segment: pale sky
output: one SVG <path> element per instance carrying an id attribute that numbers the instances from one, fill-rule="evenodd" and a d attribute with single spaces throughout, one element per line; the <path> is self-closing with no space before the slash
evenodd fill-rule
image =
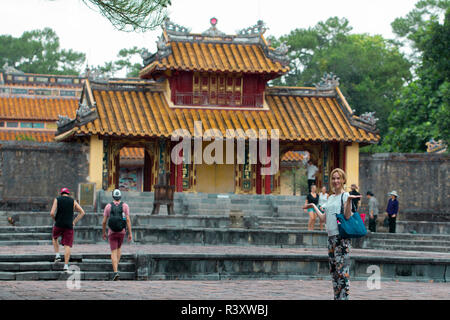
<path id="1" fill-rule="evenodd" d="M 404 16 L 413 9 L 417 0 L 315 0 L 198 0 L 172 0 L 172 4 L 169 8 L 170 17 L 172 21 L 188 28 L 195 33 L 200 33 L 210 28 L 209 19 L 215 16 L 218 20 L 217 28 L 228 34 L 235 34 L 237 30 L 254 25 L 261 18 L 269 29 L 264 36 L 272 35 L 277 37 L 288 33 L 296 28 L 308 28 L 333 16 L 348 18 L 354 33 L 382 34 L 385 38 L 394 38 L 390 25 L 395 18 Z M 157 38 L 161 33 L 161 29 L 144 33 L 121 32 L 113 28 L 109 21 L 98 13 L 90 9 L 80 0 L 0 0 L 0 34 L 8 34 L 18 37 L 25 31 L 49 27 L 55 30 L 60 39 L 61 47 L 86 53 L 89 65 L 102 65 L 107 61 L 115 60 L 118 52 L 121 48 L 146 47 L 151 52 L 155 52 Z"/>

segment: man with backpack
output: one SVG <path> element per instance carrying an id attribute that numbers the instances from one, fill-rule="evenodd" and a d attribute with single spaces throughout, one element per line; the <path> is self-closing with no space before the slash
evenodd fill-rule
<path id="1" fill-rule="evenodd" d="M 114 274 L 113 281 L 117 281 L 120 278 L 118 270 L 121 254 L 121 248 L 126 231 L 128 227 L 128 241 L 132 241 L 132 236 L 131 223 L 129 215 L 129 206 L 125 203 L 121 201 L 121 190 L 115 189 L 112 194 L 114 201 L 106 205 L 104 212 L 104 216 L 102 224 L 103 239 L 106 240 L 106 226 L 107 220 L 109 229 L 108 234 L 108 239 L 111 251 L 111 257 Z"/>

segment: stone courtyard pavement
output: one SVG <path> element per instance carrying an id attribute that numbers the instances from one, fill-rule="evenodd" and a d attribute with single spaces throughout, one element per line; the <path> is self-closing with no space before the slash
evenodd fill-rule
<path id="1" fill-rule="evenodd" d="M 0 300 L 40 300 L 44 299 L 73 300 L 159 300 L 163 299 L 188 300 L 333 300 L 330 280 L 227 280 L 225 281 L 120 281 L 116 282 L 94 281 L 82 281 L 79 289 L 68 289 L 65 281 L 0 281 Z M 350 281 L 350 300 L 450 300 L 450 284 L 446 283 L 412 282 L 381 282 L 381 289 L 368 289 L 365 281 Z"/>
<path id="2" fill-rule="evenodd" d="M 0 300 L 17 299 L 21 300 L 30 299 L 63 299 L 74 300 L 78 299 L 97 300 L 111 299 L 128 300 L 190 299 L 197 300 L 328 300 L 333 299 L 331 281 L 327 279 L 321 280 L 233 280 L 211 281 L 123 281 L 115 282 L 93 281 L 81 281 L 81 289 L 68 289 L 65 281 L 0 281 Z M 403 282 L 385 281 L 381 282 L 381 289 L 368 289 L 366 281 L 351 281 L 350 287 L 352 300 L 446 300 L 450 299 L 450 283 L 416 282 Z M 326 248 L 286 248 L 251 246 L 200 246 L 172 245 L 147 245 L 125 244 L 122 251 L 126 254 L 139 252 L 152 253 L 244 253 L 284 254 L 326 254 Z M 351 255 L 368 256 L 423 257 L 448 258 L 450 254 L 425 252 L 352 249 Z M 0 246 L 0 254 L 53 254 L 52 246 Z M 72 253 L 109 253 L 109 247 L 107 243 L 91 245 L 74 245 Z"/>

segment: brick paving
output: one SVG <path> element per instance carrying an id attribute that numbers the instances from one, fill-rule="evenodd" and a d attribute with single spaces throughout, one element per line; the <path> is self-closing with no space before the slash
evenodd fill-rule
<path id="1" fill-rule="evenodd" d="M 0 281 L 0 300 L 29 300 L 55 299 L 68 300 L 76 300 L 80 299 L 91 300 L 164 300 L 168 299 L 181 300 L 187 299 L 192 300 L 332 300 L 331 281 L 327 280 L 229 280 L 225 281 L 131 281 L 108 282 L 98 281 L 82 281 L 80 290 L 71 290 L 66 287 L 66 282 L 62 281 Z M 351 281 L 350 288 L 350 296 L 352 300 L 450 300 L 450 285 L 446 283 L 412 282 L 381 282 L 381 289 L 368 289 L 365 281 Z"/>

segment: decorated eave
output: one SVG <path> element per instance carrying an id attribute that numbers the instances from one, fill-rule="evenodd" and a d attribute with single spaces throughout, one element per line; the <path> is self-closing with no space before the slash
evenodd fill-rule
<path id="1" fill-rule="evenodd" d="M 279 130 L 280 140 L 287 142 L 344 142 L 349 143 L 356 142 L 362 145 L 377 143 L 380 138 L 372 113 L 359 116 L 354 114 L 338 87 L 339 81 L 333 74 L 323 76 L 321 81 L 312 88 L 292 87 L 268 87 L 265 92 L 265 100 L 268 106 L 266 110 L 256 109 L 252 110 L 235 108 L 231 110 L 212 106 L 204 109 L 186 108 L 170 108 L 163 84 L 154 81 L 129 79 L 102 81 L 86 81 L 75 120 L 61 117 L 58 126 L 57 141 L 66 141 L 76 137 L 95 135 L 100 137 L 143 138 L 170 138 L 175 129 L 186 129 L 194 137 L 194 123 L 201 120 L 203 132 L 209 129 L 218 129 L 225 138 L 227 129 L 253 129 L 257 132 L 261 129 L 267 130 L 269 135 L 273 129 Z"/>
<path id="2" fill-rule="evenodd" d="M 211 28 L 200 34 L 190 33 L 189 29 L 175 24 L 167 19 L 163 26 L 163 32 L 157 42 L 157 53 L 151 54 L 146 51 L 142 54 L 144 67 L 139 74 L 141 78 L 155 78 L 164 73 L 169 74 L 173 71 L 225 72 L 238 73 L 249 73 L 266 74 L 268 78 L 275 78 L 289 71 L 287 54 L 288 48 L 284 43 L 279 47 L 275 49 L 269 46 L 263 35 L 267 28 L 262 21 L 258 21 L 256 25 L 238 31 L 236 35 L 227 35 L 216 28 L 217 19 L 211 18 Z"/>

